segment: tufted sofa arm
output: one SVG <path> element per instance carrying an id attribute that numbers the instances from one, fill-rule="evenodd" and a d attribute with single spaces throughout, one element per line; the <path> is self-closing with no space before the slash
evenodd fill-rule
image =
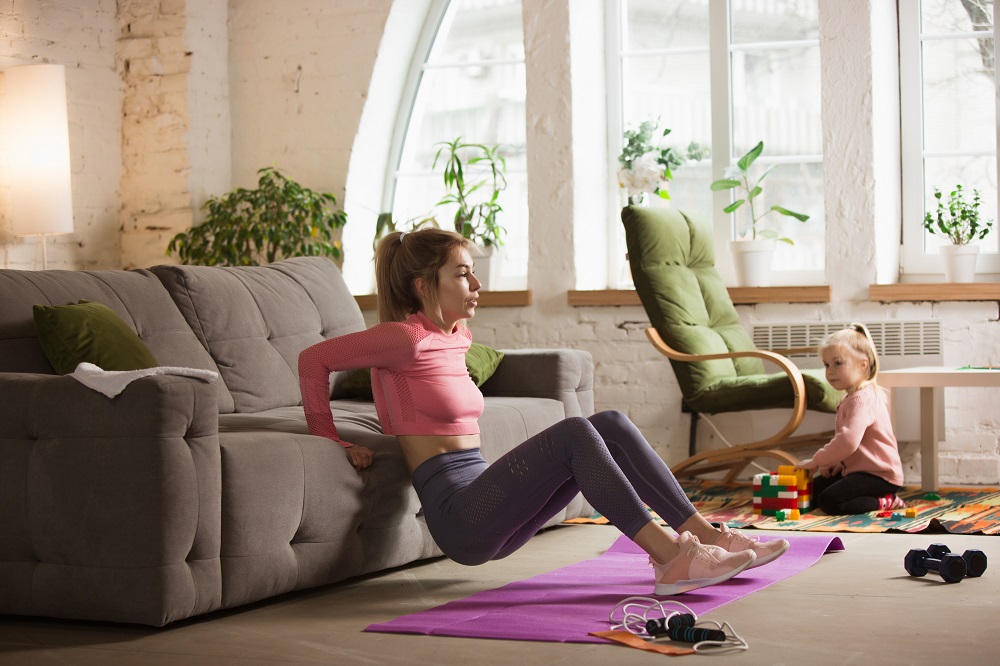
<path id="1" fill-rule="evenodd" d="M 516 350 L 502 350 L 505 355 L 494 374 L 481 388 L 485 396 L 541 397 L 558 400 L 564 404 L 566 416 L 590 416 L 594 410 L 594 398 L 593 389 L 594 369 L 592 355 L 585 350 L 562 349 L 520 349 Z"/>
<path id="2" fill-rule="evenodd" d="M 220 567 L 221 489 L 217 387 L 186 377 L 160 376 L 136 380 L 113 401 L 67 376 L 0 372 L 0 567 L 4 568 L 0 590 L 0 613 L 108 620 L 161 626 L 173 620 L 219 608 L 222 596 Z"/>

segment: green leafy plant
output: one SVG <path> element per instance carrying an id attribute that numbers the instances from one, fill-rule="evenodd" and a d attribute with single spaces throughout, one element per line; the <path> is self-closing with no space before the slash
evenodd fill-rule
<path id="1" fill-rule="evenodd" d="M 499 195 L 507 187 L 505 159 L 498 145 L 491 146 L 475 143 L 466 143 L 459 137 L 451 141 L 440 142 L 432 164 L 433 170 L 443 158 L 443 180 L 446 192 L 434 208 L 457 206 L 452 222 L 455 231 L 483 247 L 502 246 L 505 228 L 498 223 L 498 216 L 503 210 L 499 202 Z M 433 216 L 417 222 L 416 226 L 433 220 Z"/>
<path id="2" fill-rule="evenodd" d="M 979 213 L 980 195 L 978 190 L 974 189 L 971 203 L 965 200 L 963 187 L 959 183 L 949 194 L 947 204 L 944 203 L 942 192 L 935 188 L 934 196 L 937 200 L 936 212 L 926 212 L 924 219 L 924 228 L 932 234 L 947 237 L 953 245 L 967 245 L 974 241 L 983 239 L 990 231 L 993 224 L 993 219 L 982 221 Z"/>
<path id="3" fill-rule="evenodd" d="M 638 128 L 626 130 L 624 134 L 625 145 L 618 159 L 620 167 L 618 174 L 619 184 L 627 190 L 630 197 L 646 192 L 651 192 L 665 199 L 671 199 L 664 183 L 673 179 L 673 171 L 689 161 L 699 161 L 709 156 L 709 150 L 692 141 L 684 154 L 674 148 L 661 145 L 660 141 L 671 133 L 671 129 L 666 128 L 657 134 L 658 121 L 647 120 L 640 123 Z"/>
<path id="4" fill-rule="evenodd" d="M 167 254 L 176 253 L 183 264 L 220 265 L 256 265 L 294 256 L 325 256 L 337 259 L 341 257 L 341 242 L 334 239 L 335 230 L 346 225 L 346 213 L 333 208 L 337 202 L 333 194 L 315 192 L 286 177 L 276 168 L 266 167 L 259 170 L 258 188 L 251 190 L 240 188 L 219 197 L 211 197 L 202 207 L 207 213 L 206 221 L 172 237 L 167 248 Z"/>
<path id="5" fill-rule="evenodd" d="M 808 215 L 792 211 L 781 206 L 774 205 L 760 213 L 755 208 L 755 200 L 764 192 L 761 183 L 774 167 L 767 168 L 757 179 L 752 181 L 749 172 L 752 165 L 763 152 L 764 144 L 762 140 L 747 153 L 739 159 L 735 167 L 728 167 L 724 173 L 724 177 L 711 183 L 711 190 L 716 191 L 737 189 L 741 192 L 736 200 L 724 208 L 724 213 L 733 213 L 744 205 L 748 206 L 750 222 L 750 239 L 764 238 L 777 240 L 794 246 L 792 239 L 780 236 L 777 232 L 762 226 L 762 219 L 772 211 L 804 222 L 810 219 Z"/>

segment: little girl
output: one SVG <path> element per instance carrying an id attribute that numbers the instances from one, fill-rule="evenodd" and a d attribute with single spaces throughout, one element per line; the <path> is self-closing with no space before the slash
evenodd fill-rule
<path id="1" fill-rule="evenodd" d="M 828 336 L 817 349 L 826 370 L 826 379 L 836 389 L 846 391 L 847 395 L 838 406 L 835 424 L 835 436 L 810 459 L 801 462 L 797 467 L 817 472 L 813 480 L 813 497 L 816 505 L 829 515 L 855 514 L 904 508 L 905 504 L 896 494 L 903 485 L 903 472 L 896 439 L 892 430 L 885 394 L 876 384 L 878 365 L 876 349 L 868 329 L 863 324 L 853 324 Z"/>

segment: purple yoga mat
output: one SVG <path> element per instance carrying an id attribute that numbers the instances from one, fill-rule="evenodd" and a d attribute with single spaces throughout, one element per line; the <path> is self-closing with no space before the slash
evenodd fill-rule
<path id="1" fill-rule="evenodd" d="M 365 631 L 499 639 L 563 642 L 608 642 L 588 633 L 609 630 L 608 614 L 623 599 L 630 596 L 652 596 L 653 578 L 646 554 L 624 535 L 601 556 L 420 612 L 398 618 L 389 622 L 370 625 Z M 827 552 L 845 550 L 841 539 L 835 536 L 783 535 L 790 543 L 790 549 L 776 561 L 745 572 L 723 583 L 667 598 L 680 601 L 700 615 L 786 579 L 813 565 Z"/>

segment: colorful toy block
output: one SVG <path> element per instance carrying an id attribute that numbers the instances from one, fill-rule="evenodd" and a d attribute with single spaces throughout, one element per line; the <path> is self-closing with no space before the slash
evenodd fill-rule
<path id="1" fill-rule="evenodd" d="M 908 518 L 916 518 L 917 514 L 917 512 L 915 508 L 911 507 L 905 509 L 905 517 Z"/>
<path id="2" fill-rule="evenodd" d="M 799 520 L 802 512 L 811 508 L 812 475 L 804 470 L 797 470 L 792 465 L 779 466 L 777 473 L 762 473 L 754 476 L 753 491 L 754 514 L 774 516 L 779 520 Z"/>

